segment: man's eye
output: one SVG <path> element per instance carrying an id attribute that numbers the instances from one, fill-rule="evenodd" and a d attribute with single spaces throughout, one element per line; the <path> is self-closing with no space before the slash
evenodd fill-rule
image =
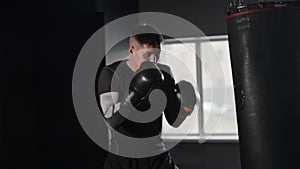
<path id="1" fill-rule="evenodd" d="M 148 58 L 149 57 L 153 54 L 149 53 L 146 53 L 145 55 L 144 53 L 144 57 Z"/>

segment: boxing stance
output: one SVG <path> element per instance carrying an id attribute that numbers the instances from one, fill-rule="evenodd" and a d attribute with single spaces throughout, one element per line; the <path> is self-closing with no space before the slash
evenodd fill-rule
<path id="1" fill-rule="evenodd" d="M 164 145 L 162 140 L 157 140 L 157 143 L 150 148 L 162 152 L 161 154 L 154 156 L 142 158 L 131 158 L 119 156 L 118 152 L 122 151 L 122 147 L 129 147 L 123 142 L 121 143 L 115 136 L 115 131 L 130 137 L 139 138 L 145 138 L 160 135 L 162 127 L 162 112 L 163 112 L 169 124 L 174 127 L 178 127 L 193 110 L 196 102 L 195 92 L 190 82 L 182 81 L 176 84 L 172 76 L 171 70 L 168 66 L 156 63 L 159 58 L 159 54 L 156 49 L 160 49 L 160 44 L 162 40 L 162 36 L 158 34 L 146 33 L 131 36 L 129 40 L 129 49 L 130 59 L 116 62 L 102 69 L 98 81 L 98 93 L 101 111 L 107 123 L 111 128 L 109 128 L 109 145 L 110 151 L 115 153 L 108 153 L 104 166 L 105 169 L 141 169 L 145 168 L 160 169 L 173 169 L 177 168 L 169 153 L 165 151 Z M 130 120 L 128 117 L 137 112 L 143 112 L 149 110 L 157 105 L 149 103 L 149 97 L 154 89 L 158 89 L 164 93 L 166 97 L 166 106 L 162 109 L 153 109 L 161 112 L 160 116 L 152 121 L 145 123 L 141 123 Z"/>

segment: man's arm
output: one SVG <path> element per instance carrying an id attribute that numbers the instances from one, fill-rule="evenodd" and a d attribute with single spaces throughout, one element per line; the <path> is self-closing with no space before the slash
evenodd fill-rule
<path id="1" fill-rule="evenodd" d="M 172 74 L 170 67 L 166 65 L 160 64 L 159 63 L 159 67 L 162 71 L 167 81 L 165 86 L 162 89 L 166 95 L 167 98 L 167 102 L 165 110 L 164 109 L 164 114 L 168 123 L 173 126 L 174 123 L 178 117 L 179 111 L 178 111 L 180 107 L 180 103 L 176 97 L 175 88 L 175 81 Z"/>
<path id="2" fill-rule="evenodd" d="M 117 81 L 119 80 L 117 76 L 114 77 L 114 72 L 111 68 L 107 67 L 104 67 L 101 71 L 98 81 L 98 91 L 100 111 L 105 118 L 107 123 L 113 128 L 117 128 L 125 119 L 119 112 L 120 111 L 128 111 L 126 110 L 121 110 L 121 104 L 119 99 L 120 91 L 116 91 L 116 89 L 112 89 L 112 78 L 116 78 Z M 120 84 L 120 82 L 115 82 L 117 83 L 115 84 Z"/>

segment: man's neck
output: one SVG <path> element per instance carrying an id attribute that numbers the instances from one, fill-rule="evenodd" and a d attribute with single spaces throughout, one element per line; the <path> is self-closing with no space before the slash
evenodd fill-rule
<path id="1" fill-rule="evenodd" d="M 134 72 L 136 71 L 136 66 L 129 60 L 127 60 L 126 63 L 129 68 Z"/>

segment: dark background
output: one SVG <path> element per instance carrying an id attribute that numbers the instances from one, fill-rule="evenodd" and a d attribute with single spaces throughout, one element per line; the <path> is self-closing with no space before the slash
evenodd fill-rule
<path id="1" fill-rule="evenodd" d="M 91 35 L 106 23 L 125 15 L 138 12 L 152 11 L 170 13 L 186 19 L 196 25 L 207 35 L 218 35 L 227 34 L 226 25 L 226 10 L 227 0 L 192 0 L 188 1 L 168 0 L 163 1 L 155 0 L 150 1 L 142 0 L 63 0 L 25 1 L 18 0 L 0 2 L 1 22 L 0 31 L 0 115 L 0 169 L 26 168 L 73 169 L 79 168 L 92 169 L 101 169 L 107 152 L 99 147 L 85 134 L 78 121 L 73 107 L 72 96 L 72 75 L 75 62 L 81 48 Z M 173 157 L 180 167 L 192 169 L 200 168 L 211 169 L 240 169 L 239 146 L 237 142 L 208 142 L 201 144 L 191 141 L 181 143 L 171 150 Z"/>

